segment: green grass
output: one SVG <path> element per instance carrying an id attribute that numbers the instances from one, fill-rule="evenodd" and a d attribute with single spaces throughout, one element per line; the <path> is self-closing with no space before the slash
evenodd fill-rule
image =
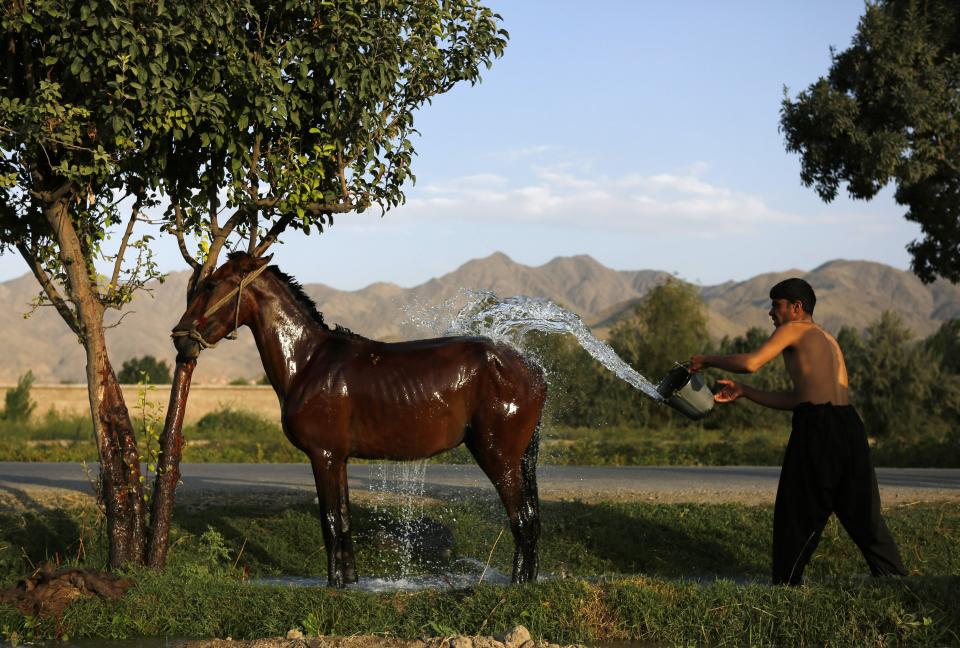
<path id="1" fill-rule="evenodd" d="M 789 432 L 787 427 L 768 429 L 714 429 L 680 423 L 655 429 L 615 426 L 591 428 L 545 425 L 540 462 L 547 464 L 578 465 L 780 465 Z M 247 411 L 224 409 L 209 414 L 184 429 L 185 444 L 183 461 L 201 463 L 277 463 L 306 462 L 305 456 L 288 442 L 277 423 Z M 97 455 L 89 419 L 84 416 L 66 416 L 52 412 L 34 418 L 25 425 L 0 420 L 0 461 L 97 461 Z M 920 436 L 915 439 L 881 441 L 874 450 L 875 465 L 894 467 L 960 467 L 960 446 L 955 439 Z M 443 463 L 469 463 L 473 461 L 464 447 L 458 447 L 431 460 Z"/>
<path id="2" fill-rule="evenodd" d="M 325 573 L 325 557 L 316 506 L 287 495 L 243 504 L 215 504 L 177 508 L 170 565 L 166 573 L 132 572 L 138 584 L 117 604 L 94 599 L 74 603 L 61 621 L 25 619 L 14 610 L 0 606 L 0 628 L 38 637 L 231 636 L 237 638 L 283 634 L 293 626 L 332 634 L 382 633 L 406 637 L 443 634 L 449 630 L 470 634 L 499 632 L 521 622 L 535 634 L 556 641 L 646 640 L 670 644 L 833 645 L 955 645 L 960 638 L 960 503 L 945 503 L 895 507 L 884 512 L 912 576 L 905 579 L 865 579 L 866 566 L 854 545 L 835 522 L 831 522 L 808 570 L 809 584 L 799 588 L 771 587 L 767 583 L 772 515 L 770 507 L 633 503 L 544 502 L 540 582 L 525 587 L 479 586 L 458 590 L 382 594 L 250 584 L 249 578 L 275 574 L 317 576 Z M 7 585 L 43 561 L 101 567 L 106 559 L 101 516 L 95 507 L 0 514 L 0 584 Z M 485 560 L 494 545 L 491 565 L 508 574 L 512 547 L 505 523 L 500 503 L 484 497 L 451 504 L 426 505 L 424 513 L 446 523 L 454 531 L 456 556 Z M 360 575 L 394 576 L 400 570 L 399 557 L 374 545 L 373 534 L 398 511 L 390 505 L 354 502 L 353 521 Z M 435 573 L 436 565 L 413 564 L 414 573 Z"/>

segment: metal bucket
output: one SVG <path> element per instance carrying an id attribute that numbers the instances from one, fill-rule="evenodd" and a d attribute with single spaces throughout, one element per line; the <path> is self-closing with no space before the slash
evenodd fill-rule
<path id="1" fill-rule="evenodd" d="M 692 419 L 697 420 L 706 416 L 712 409 L 714 405 L 714 395 L 699 373 L 690 373 L 685 365 L 678 364 L 659 383 L 657 390 L 670 406 Z"/>

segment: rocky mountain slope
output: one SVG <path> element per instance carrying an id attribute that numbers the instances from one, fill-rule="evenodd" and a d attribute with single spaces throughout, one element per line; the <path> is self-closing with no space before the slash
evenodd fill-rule
<path id="1" fill-rule="evenodd" d="M 615 271 L 587 256 L 559 257 L 537 268 L 519 264 L 500 252 L 485 258 L 470 261 L 452 272 L 410 289 L 380 282 L 357 291 L 340 291 L 320 283 L 303 286 L 330 323 L 339 323 L 370 338 L 389 340 L 410 339 L 439 334 L 459 307 L 469 298 L 465 290 L 491 290 L 500 296 L 523 295 L 546 297 L 576 312 L 602 335 L 652 287 L 670 277 L 665 271 Z M 913 274 L 873 262 L 836 260 L 808 272 L 788 270 L 760 275 L 745 281 L 702 287 L 701 292 L 708 307 L 711 336 L 738 335 L 751 326 L 769 327 L 767 290 L 774 282 L 789 276 L 804 276 L 818 292 L 817 320 L 834 332 L 845 324 L 861 328 L 887 310 L 898 311 L 918 337 L 932 333 L 942 321 L 960 316 L 960 287 L 942 281 L 926 287 Z M 23 315 L 40 289 L 31 274 L 0 284 L 0 329 L 5 332 L 6 349 L 0 368 L 0 384 L 10 384 L 30 368 L 39 382 L 83 382 L 85 362 L 82 349 L 52 307 L 39 308 L 26 320 Z M 140 295 L 127 308 L 120 324 L 108 332 L 108 345 L 117 368 L 130 357 L 149 354 L 173 364 L 174 353 L 168 332 L 184 310 L 184 288 L 187 272 L 172 273 L 165 282 Z M 256 379 L 262 372 L 252 336 L 243 328 L 237 341 L 226 341 L 203 354 L 193 379 L 197 382 L 227 382 L 236 378 Z"/>

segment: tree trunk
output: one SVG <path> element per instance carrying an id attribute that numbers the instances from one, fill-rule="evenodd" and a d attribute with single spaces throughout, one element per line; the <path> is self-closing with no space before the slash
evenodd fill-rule
<path id="1" fill-rule="evenodd" d="M 129 413 L 107 353 L 103 323 L 104 308 L 87 266 L 78 234 L 69 216 L 69 204 L 66 199 L 46 205 L 44 212 L 57 240 L 60 259 L 66 278 L 66 287 L 71 301 L 75 306 L 80 329 L 80 337 L 86 352 L 88 393 L 94 430 L 100 459 L 100 485 L 107 518 L 110 564 L 114 568 L 129 563 L 142 564 L 145 550 L 144 518 L 139 454 Z"/>
<path id="2" fill-rule="evenodd" d="M 137 449 L 132 424 L 118 381 L 107 356 L 102 328 L 94 333 L 88 333 L 86 342 L 88 390 L 100 460 L 100 487 L 106 513 L 109 541 L 109 554 L 111 567 L 143 563 L 145 544 L 143 497 L 139 453 Z"/>
<path id="3" fill-rule="evenodd" d="M 182 427 L 193 371 L 196 365 L 196 359 L 177 363 L 173 379 L 164 428 L 161 437 L 150 519 L 150 534 L 147 561 L 149 568 L 162 569 L 165 565 L 169 543 L 169 532 L 176 487 L 180 477 L 179 465 L 182 455 L 183 438 Z"/>

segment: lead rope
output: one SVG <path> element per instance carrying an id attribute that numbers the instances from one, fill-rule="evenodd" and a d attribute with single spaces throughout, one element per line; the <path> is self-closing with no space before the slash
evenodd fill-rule
<path id="1" fill-rule="evenodd" d="M 237 287 L 232 290 L 212 306 L 204 313 L 203 318 L 207 318 L 218 310 L 237 293 L 234 327 L 231 332 L 224 336 L 224 339 L 236 340 L 239 323 L 239 312 L 243 288 L 250 283 L 266 269 L 268 265 L 264 264 L 252 272 L 242 277 Z M 171 333 L 171 337 L 188 337 L 198 343 L 202 349 L 215 348 L 217 344 L 206 341 L 194 326 L 188 331 L 175 331 Z"/>

